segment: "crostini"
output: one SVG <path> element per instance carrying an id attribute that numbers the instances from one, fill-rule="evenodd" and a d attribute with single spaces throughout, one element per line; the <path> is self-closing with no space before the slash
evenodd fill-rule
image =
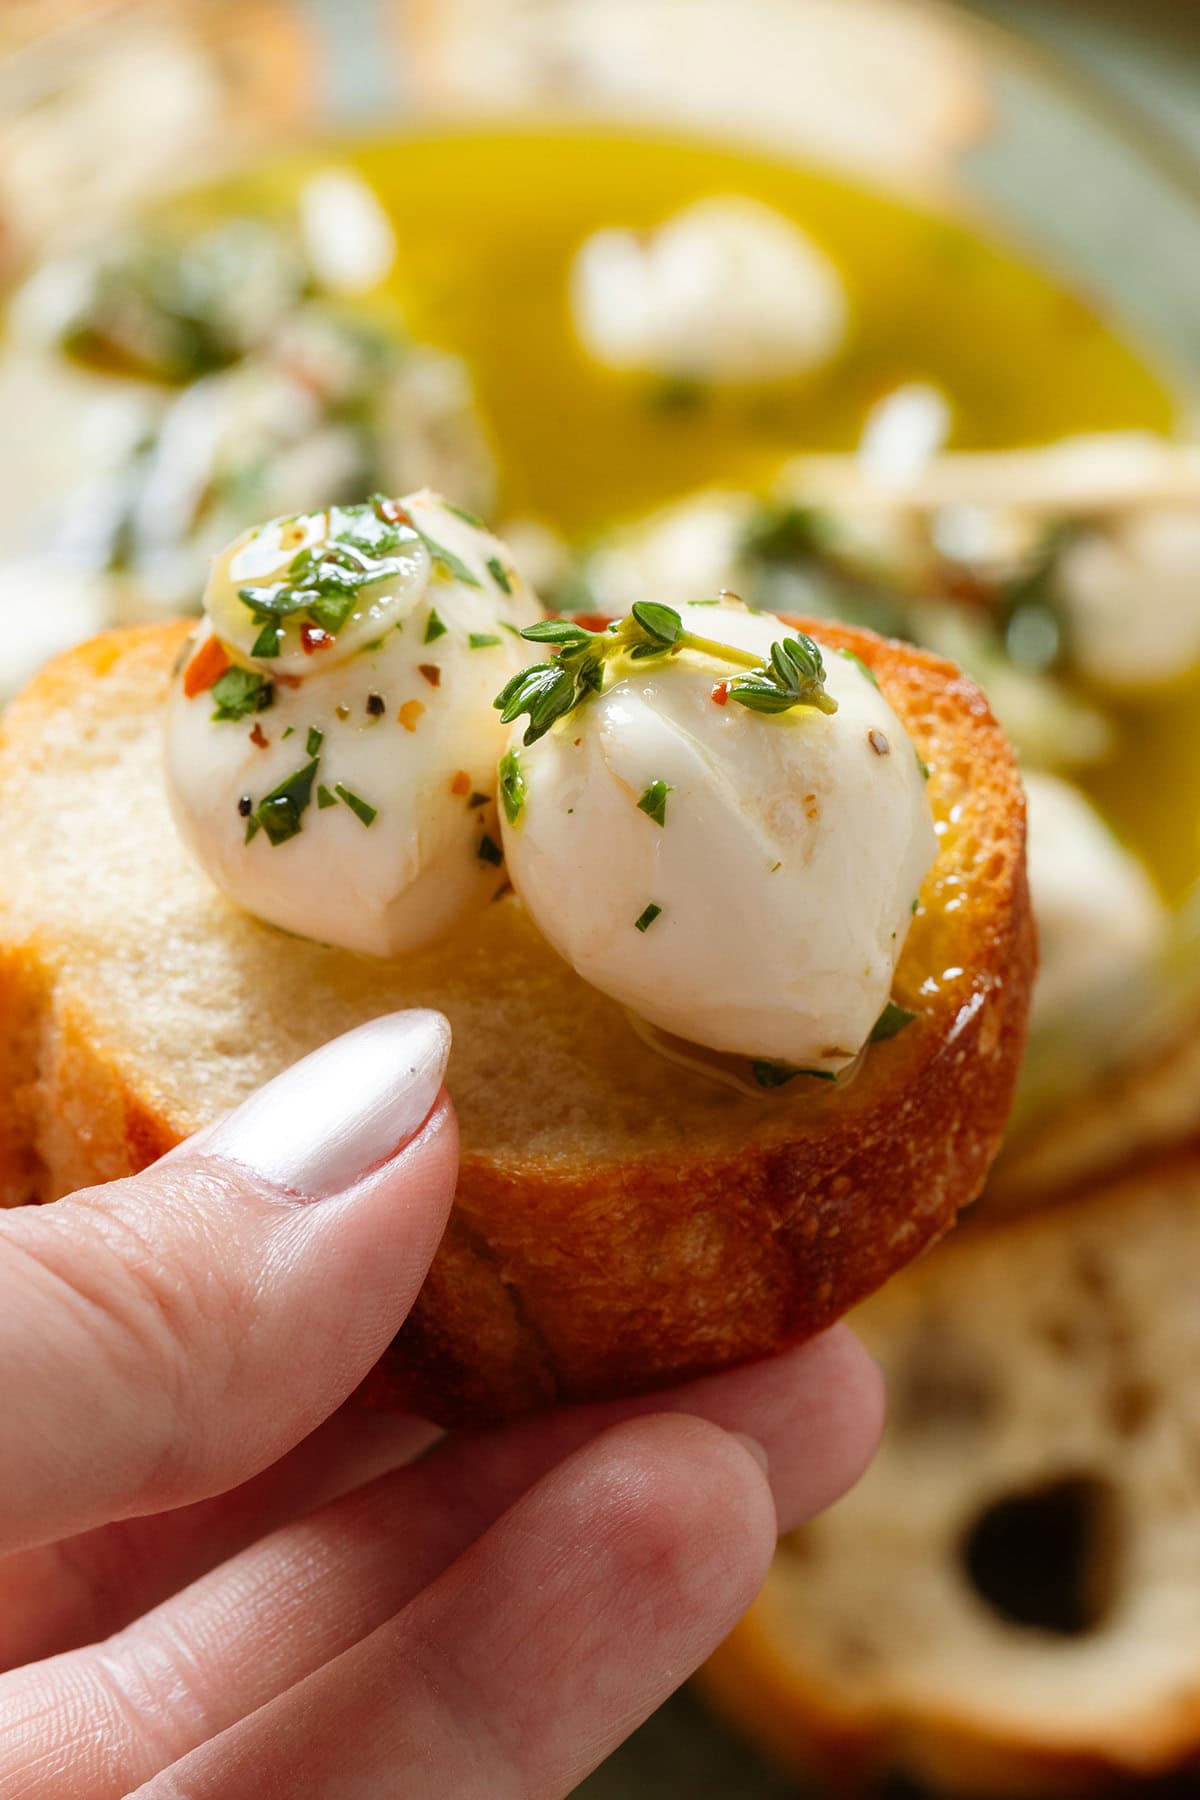
<path id="1" fill-rule="evenodd" d="M 626 620 L 546 622 L 497 539 L 425 493 L 266 527 L 235 544 L 209 586 L 209 620 L 105 635 L 50 664 L 5 715 L 0 734 L 0 1182 L 7 1201 L 41 1200 L 142 1167 L 312 1047 L 364 1018 L 413 1003 L 441 1008 L 455 1032 L 447 1084 L 461 1121 L 462 1169 L 454 1216 L 417 1305 L 376 1382 L 390 1398 L 448 1423 L 494 1419 L 555 1402 L 640 1390 L 777 1349 L 825 1327 L 945 1231 L 981 1187 L 1002 1135 L 1024 1041 L 1034 963 L 1021 785 L 1006 741 L 980 692 L 945 660 L 856 629 L 755 616 L 726 597 L 701 608 L 638 607 Z M 643 708 L 636 745 L 666 743 L 682 759 L 658 784 L 616 769 L 629 809 L 617 819 L 596 768 L 636 743 L 618 697 Z M 573 921 L 642 870 L 660 870 L 665 889 L 637 886 L 638 902 L 577 938 Z M 566 889 L 587 850 L 574 810 L 615 821 L 590 886 Z M 813 965 L 822 944 L 833 959 L 862 955 L 833 992 Z M 338 587 L 356 556 L 372 574 Z M 162 764 L 165 719 L 174 818 Z M 706 873 L 703 819 L 715 820 Z"/>

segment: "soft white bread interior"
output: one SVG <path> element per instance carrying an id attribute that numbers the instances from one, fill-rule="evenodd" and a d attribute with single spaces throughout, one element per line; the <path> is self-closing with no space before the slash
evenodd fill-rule
<path id="1" fill-rule="evenodd" d="M 830 1776 L 839 1792 L 863 1789 L 884 1771 L 901 1772 L 956 1796 L 1092 1792 L 1170 1771 L 1200 1753 L 1200 1152 L 1192 1151 L 1038 1215 L 960 1234 L 855 1314 L 854 1322 L 888 1373 L 891 1413 L 881 1456 L 858 1487 L 829 1514 L 784 1542 L 763 1595 L 707 1672 L 707 1685 L 720 1704 L 791 1763 Z"/>
<path id="2" fill-rule="evenodd" d="M 1008 746 L 978 691 L 938 658 L 849 630 L 816 627 L 826 643 L 851 647 L 869 663 L 932 772 L 929 789 L 942 838 L 897 974 L 895 997 L 918 1015 L 897 1037 L 872 1047 L 855 1079 L 835 1087 L 801 1078 L 762 1100 L 666 1063 L 642 1043 L 622 1011 L 574 975 L 540 940 L 515 899 L 495 903 L 471 932 L 403 962 L 380 963 L 283 935 L 230 906 L 185 853 L 170 822 L 161 767 L 162 702 L 188 627 L 162 626 L 104 636 L 51 664 L 3 718 L 0 744 L 0 1190 L 9 1202 L 48 1197 L 138 1168 L 316 1044 L 368 1017 L 415 1002 L 443 1008 L 455 1031 L 448 1085 L 459 1114 L 464 1155 L 456 1211 L 419 1303 L 386 1365 L 393 1397 L 447 1420 L 490 1418 L 558 1400 L 637 1389 L 776 1348 L 823 1327 L 942 1233 L 980 1188 L 1001 1136 L 1024 1038 L 1034 955 L 1024 864 L 1024 802 Z"/>

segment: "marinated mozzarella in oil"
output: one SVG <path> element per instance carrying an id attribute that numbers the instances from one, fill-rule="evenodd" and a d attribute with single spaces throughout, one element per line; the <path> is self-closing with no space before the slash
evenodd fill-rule
<path id="1" fill-rule="evenodd" d="M 414 950 L 444 934 L 495 895 L 503 881 L 496 810 L 497 762 L 508 736 L 492 703 L 498 688 L 532 656 L 518 630 L 540 617 L 540 607 L 500 541 L 427 490 L 404 499 L 275 521 L 238 539 L 215 564 L 206 598 L 207 622 L 174 684 L 167 717 L 167 776 L 178 827 L 199 861 L 228 896 L 267 922 L 320 941 L 383 957 Z"/>
<path id="2" fill-rule="evenodd" d="M 731 702 L 712 660 L 686 650 L 669 658 L 625 662 L 608 684 L 526 747 L 520 722 L 514 727 L 506 790 L 517 798 L 502 825 L 510 879 L 541 931 L 584 978 L 658 1028 L 709 1048 L 826 1072 L 844 1068 L 863 1047 L 885 1006 L 921 883 L 935 856 L 936 840 L 922 764 L 894 710 L 857 659 L 825 651 L 825 689 L 838 704 L 832 716 L 805 705 L 767 716 Z M 685 631 L 769 658 L 772 644 L 790 635 L 781 620 L 727 603 L 679 608 Z"/>
<path id="3" fill-rule="evenodd" d="M 847 305 L 840 277 L 825 255 L 789 220 L 761 202 L 738 196 L 713 196 L 685 208 L 648 235 L 624 229 L 602 230 L 587 239 L 574 259 L 571 284 L 574 319 L 582 344 L 597 361 L 611 368 L 712 383 L 782 379 L 798 376 L 827 361 L 838 348 L 846 331 Z"/>
<path id="4" fill-rule="evenodd" d="M 1039 938 L 1039 963 L 1033 1002 L 1033 1018 L 1037 1025 L 1067 1014 L 1096 997 L 1147 979 L 1168 938 L 1168 913 L 1142 864 L 1119 842 L 1079 789 L 1052 775 L 1028 771 L 1024 778 L 1028 807 L 1028 872 Z"/>

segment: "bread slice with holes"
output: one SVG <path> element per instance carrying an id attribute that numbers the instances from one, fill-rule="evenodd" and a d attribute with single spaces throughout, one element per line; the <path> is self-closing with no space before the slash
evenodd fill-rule
<path id="1" fill-rule="evenodd" d="M 186 854 L 171 825 L 161 768 L 161 709 L 186 625 L 111 633 L 52 663 L 5 715 L 0 735 L 0 1188 L 8 1202 L 48 1198 L 140 1167 L 317 1044 L 371 1016 L 414 1003 L 442 1008 L 455 1031 L 448 1083 L 460 1120 L 463 1162 L 453 1219 L 418 1303 L 384 1365 L 389 1396 L 447 1422 L 493 1419 L 554 1402 L 636 1391 L 773 1350 L 823 1328 L 945 1231 L 982 1184 L 1003 1130 L 1023 1043 L 1034 956 L 1025 874 L 1023 797 L 1008 746 L 979 691 L 942 660 L 856 631 L 814 627 L 827 645 L 851 647 L 870 666 L 927 763 L 941 844 L 896 975 L 895 998 L 917 1015 L 900 1035 L 872 1047 L 855 1079 L 837 1087 L 802 1079 L 757 1100 L 665 1063 L 638 1038 L 622 1009 L 578 978 L 546 945 L 512 896 L 492 906 L 466 933 L 407 960 L 385 964 L 283 935 L 230 906 Z"/>
<path id="2" fill-rule="evenodd" d="M 1089 1793 L 1174 1770 L 1200 1755 L 1200 1154 L 1195 1149 L 1040 1214 L 959 1235 L 858 1312 L 854 1321 L 888 1374 L 892 1410 L 881 1455 L 859 1486 L 825 1517 L 784 1541 L 763 1594 L 705 1674 L 717 1703 L 790 1762 L 848 1792 L 865 1790 L 886 1772 L 912 1777 L 955 1796 Z"/>

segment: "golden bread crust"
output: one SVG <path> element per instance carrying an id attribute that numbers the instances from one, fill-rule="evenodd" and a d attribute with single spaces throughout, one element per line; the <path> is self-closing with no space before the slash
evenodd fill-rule
<path id="1" fill-rule="evenodd" d="M 0 833 L 26 850 L 0 872 L 0 1002 L 35 1062 L 0 1095 L 0 1185 L 10 1198 L 46 1197 L 137 1169 L 307 1046 L 371 1013 L 416 1000 L 446 1009 L 458 1034 L 447 1082 L 460 1114 L 464 1155 L 453 1223 L 417 1305 L 372 1385 L 389 1399 L 450 1423 L 487 1421 L 558 1401 L 633 1392 L 775 1350 L 821 1330 L 944 1232 L 982 1184 L 1001 1137 L 1023 1044 L 1035 953 L 1024 867 L 1024 802 L 1008 745 L 978 690 L 941 659 L 849 629 L 818 626 L 821 641 L 862 655 L 932 768 L 930 791 L 943 843 L 897 973 L 896 997 L 919 1015 L 900 1036 L 876 1046 L 844 1089 L 799 1080 L 771 1099 L 740 1098 L 666 1066 L 639 1044 L 620 1012 L 557 961 L 513 901 L 489 909 L 475 944 L 394 968 L 283 938 L 226 907 L 181 854 L 155 787 L 157 715 L 186 626 L 154 627 L 102 637 L 49 665 L 0 725 Z M 91 841 L 92 868 L 72 873 L 63 808 L 95 806 L 106 787 L 121 817 Z M 160 1019 L 183 957 L 207 975 L 213 1011 Z M 81 883 L 79 908 L 64 905 L 66 880 Z"/>

